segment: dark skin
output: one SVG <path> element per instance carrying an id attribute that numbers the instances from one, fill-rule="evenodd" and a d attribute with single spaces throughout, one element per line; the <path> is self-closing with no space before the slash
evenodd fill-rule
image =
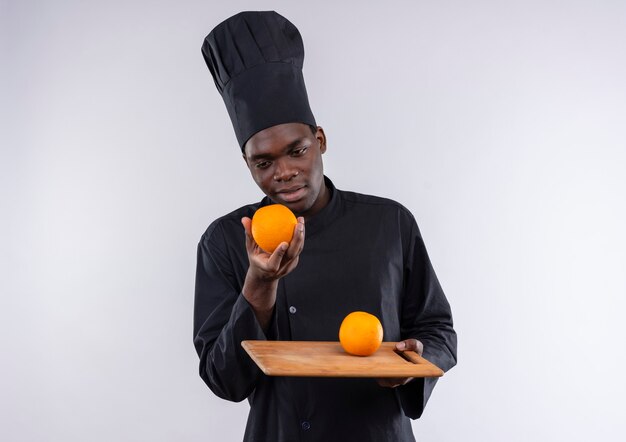
<path id="1" fill-rule="evenodd" d="M 265 253 L 254 241 L 251 234 L 251 220 L 247 217 L 241 218 L 246 234 L 246 245 L 250 265 L 244 282 L 243 295 L 252 307 L 262 328 L 266 330 L 272 315 L 276 298 L 278 280 L 289 273 L 295 268 L 304 245 L 304 235 L 305 219 L 313 215 L 326 206 L 329 200 L 329 193 L 323 181 L 323 166 L 321 156 L 326 150 L 326 138 L 322 128 L 318 126 L 315 136 L 307 125 L 300 123 L 288 123 L 271 127 L 256 133 L 247 142 L 244 148 L 243 157 L 254 180 L 259 187 L 272 201 L 286 205 L 298 218 L 292 242 L 280 244 L 272 254 Z"/>
<path id="2" fill-rule="evenodd" d="M 326 152 L 327 144 L 324 130 L 318 125 L 314 134 L 308 125 L 301 123 L 287 123 L 270 127 L 254 134 L 246 143 L 244 147 L 243 158 L 256 184 L 273 202 L 285 205 L 296 214 L 298 222 L 294 230 L 294 235 L 290 243 L 282 242 L 272 254 L 264 252 L 254 241 L 251 234 L 251 218 L 243 217 L 241 221 L 245 231 L 249 266 L 242 291 L 243 295 L 251 306 L 260 325 L 266 332 L 273 313 L 279 279 L 290 273 L 298 264 L 299 256 L 304 246 L 305 232 L 305 220 L 317 213 L 329 203 L 330 195 L 324 181 L 322 155 Z M 421 355 L 423 351 L 423 344 L 415 339 L 408 339 L 395 344 L 399 351 L 415 351 Z M 386 378 L 377 380 L 381 386 L 394 387 L 408 383 L 412 378 Z"/>

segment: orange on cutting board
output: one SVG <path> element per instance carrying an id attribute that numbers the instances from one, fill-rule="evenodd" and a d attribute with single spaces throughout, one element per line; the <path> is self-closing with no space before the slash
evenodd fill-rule
<path id="1" fill-rule="evenodd" d="M 297 219 L 291 210 L 285 206 L 280 204 L 274 204 L 259 208 L 255 213 L 252 219 L 251 227 L 251 231 L 253 238 L 260 248 L 269 253 L 273 253 L 276 248 L 283 242 L 289 243 L 293 237 L 294 229 L 297 224 Z"/>
<path id="2" fill-rule="evenodd" d="M 376 316 L 362 311 L 356 311 L 347 315 L 342 322 L 339 331 L 339 340 L 341 345 L 346 352 L 353 355 L 362 356 L 368 356 L 376 352 L 382 343 L 383 335 L 383 331 L 382 324 Z"/>

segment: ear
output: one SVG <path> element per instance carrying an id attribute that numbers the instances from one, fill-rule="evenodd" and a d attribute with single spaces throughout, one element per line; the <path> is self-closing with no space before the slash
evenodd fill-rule
<path id="1" fill-rule="evenodd" d="M 245 151 L 245 146 L 244 149 L 242 151 L 242 157 L 245 163 L 247 168 L 250 169 L 250 167 L 248 163 L 247 158 Z"/>
<path id="2" fill-rule="evenodd" d="M 327 141 L 326 136 L 322 127 L 321 126 L 317 126 L 316 138 L 320 144 L 320 151 L 323 155 L 326 152 L 327 148 Z"/>

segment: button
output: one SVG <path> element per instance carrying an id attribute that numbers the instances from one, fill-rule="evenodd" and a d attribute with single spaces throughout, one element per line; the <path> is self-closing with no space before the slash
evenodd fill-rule
<path id="1" fill-rule="evenodd" d="M 291 314 L 295 314 L 297 310 L 296 307 L 292 306 L 289 307 L 289 311 Z"/>
<path id="2" fill-rule="evenodd" d="M 306 431 L 310 429 L 310 423 L 307 421 L 303 421 L 301 424 L 301 428 Z"/>

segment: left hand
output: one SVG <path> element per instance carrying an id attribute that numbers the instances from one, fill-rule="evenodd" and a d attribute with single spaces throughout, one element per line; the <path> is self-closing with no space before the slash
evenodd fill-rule
<path id="1" fill-rule="evenodd" d="M 422 342 L 416 339 L 406 339 L 408 340 L 401 341 L 396 344 L 396 350 L 401 351 L 415 351 L 421 356 L 423 352 L 423 346 Z M 377 381 L 378 384 L 383 387 L 394 388 L 403 385 L 405 385 L 409 382 L 415 378 L 410 377 L 408 378 L 378 378 Z"/>

